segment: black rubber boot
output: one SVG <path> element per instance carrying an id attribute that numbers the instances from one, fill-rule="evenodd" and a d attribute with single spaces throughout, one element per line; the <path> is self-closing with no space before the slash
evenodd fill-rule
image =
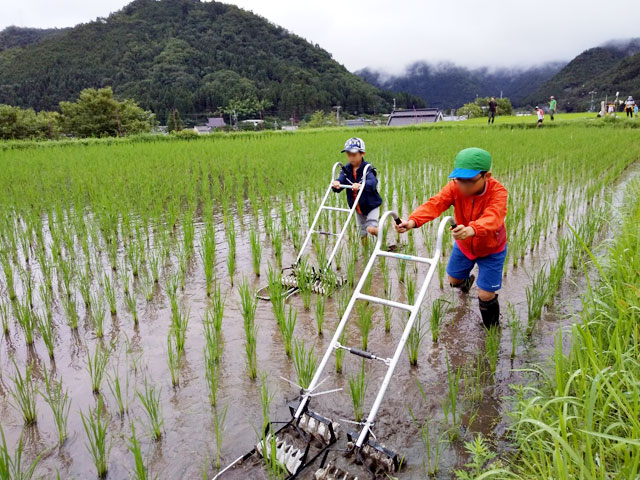
<path id="1" fill-rule="evenodd" d="M 460 289 L 463 293 L 468 293 L 470 290 L 475 280 L 475 275 L 470 275 L 469 277 L 462 282 L 458 284 L 451 284 L 450 283 L 451 287 Z"/>
<path id="2" fill-rule="evenodd" d="M 492 300 L 488 301 L 484 301 L 479 299 L 479 307 L 483 322 L 484 326 L 488 328 L 495 325 L 499 325 L 500 308 L 498 298 L 497 294 Z"/>

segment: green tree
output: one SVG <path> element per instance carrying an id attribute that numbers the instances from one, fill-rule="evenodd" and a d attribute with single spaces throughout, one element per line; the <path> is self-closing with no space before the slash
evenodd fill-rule
<path id="1" fill-rule="evenodd" d="M 140 108 L 135 101 L 129 99 L 122 101 L 116 100 L 110 87 L 99 89 L 90 88 L 83 90 L 76 102 L 60 102 L 62 128 L 68 134 L 79 137 L 92 137 L 121 136 L 150 131 L 154 121 L 154 117 L 151 113 Z"/>
<path id="2" fill-rule="evenodd" d="M 176 131 L 180 131 L 184 128 L 183 123 L 180 117 L 178 110 L 174 108 L 168 112 L 167 117 L 167 131 L 169 132 Z"/>
<path id="3" fill-rule="evenodd" d="M 478 104 L 474 103 L 465 104 L 457 110 L 457 116 L 466 116 L 469 118 L 479 117 L 483 116 L 483 110 Z"/>
<path id="4" fill-rule="evenodd" d="M 311 128 L 319 128 L 326 127 L 331 125 L 335 125 L 335 116 L 331 113 L 326 113 L 321 110 L 317 110 L 311 115 L 310 119 L 305 126 Z"/>
<path id="5" fill-rule="evenodd" d="M 0 139 L 8 140 L 11 139 L 53 139 L 58 138 L 60 131 L 60 115 L 56 112 L 52 112 L 42 111 L 37 113 L 32 109 L 23 109 L 6 105 L 0 105 Z"/>

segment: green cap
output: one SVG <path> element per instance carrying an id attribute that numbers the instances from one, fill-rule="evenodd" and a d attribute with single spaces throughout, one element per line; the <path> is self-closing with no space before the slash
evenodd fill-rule
<path id="1" fill-rule="evenodd" d="M 489 171 L 491 168 L 491 154 L 486 150 L 474 147 L 461 150 L 455 158 L 454 169 L 448 178 L 473 178 L 481 172 L 484 171 Z"/>

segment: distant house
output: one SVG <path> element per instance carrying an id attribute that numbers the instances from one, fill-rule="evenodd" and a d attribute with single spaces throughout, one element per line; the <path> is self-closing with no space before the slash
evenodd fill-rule
<path id="1" fill-rule="evenodd" d="M 418 108 L 420 109 L 402 110 L 394 110 L 390 115 L 387 121 L 387 126 L 404 126 L 422 123 L 434 123 L 443 120 L 442 112 L 436 108 Z"/>
<path id="2" fill-rule="evenodd" d="M 366 119 L 362 117 L 360 117 L 356 119 L 351 119 L 345 120 L 344 125 L 348 127 L 359 127 L 371 125 L 373 123 L 372 120 Z"/>
<path id="3" fill-rule="evenodd" d="M 245 119 L 247 120 L 242 120 L 241 123 L 249 125 L 247 124 L 250 124 L 254 126 L 252 127 L 257 127 L 262 124 L 264 123 L 264 121 L 260 119 Z"/>
<path id="4" fill-rule="evenodd" d="M 201 134 L 207 134 L 211 132 L 212 131 L 211 127 L 210 127 L 206 125 L 201 125 L 203 126 L 194 126 L 193 128 L 196 133 Z"/>
<path id="5" fill-rule="evenodd" d="M 222 128 L 226 127 L 226 124 L 223 118 L 219 117 L 209 117 L 206 126 L 210 127 L 213 131 L 213 129 Z"/>
<path id="6" fill-rule="evenodd" d="M 194 131 L 199 134 L 207 134 L 218 128 L 222 128 L 226 127 L 226 123 L 225 123 L 223 118 L 215 117 L 209 117 L 206 125 L 202 125 L 194 126 Z"/>
<path id="7" fill-rule="evenodd" d="M 281 127 L 281 129 L 284 131 L 294 131 L 298 130 L 298 126 L 294 126 L 286 125 Z"/>

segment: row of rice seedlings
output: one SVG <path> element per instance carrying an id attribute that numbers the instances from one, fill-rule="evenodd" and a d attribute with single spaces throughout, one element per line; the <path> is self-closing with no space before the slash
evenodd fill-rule
<path id="1" fill-rule="evenodd" d="M 174 388 L 178 386 L 180 382 L 180 370 L 181 356 L 177 349 L 176 341 L 174 332 L 170 329 L 167 336 L 167 358 L 168 366 L 170 373 L 172 385 Z"/>
<path id="2" fill-rule="evenodd" d="M 45 384 L 45 392 L 40 392 L 44 399 L 51 409 L 57 430 L 59 444 L 62 445 L 68 436 L 67 427 L 67 423 L 71 401 L 67 390 L 63 389 L 62 380 L 55 381 L 48 375 L 46 367 L 43 370 L 43 376 Z"/>
<path id="3" fill-rule="evenodd" d="M 257 334 L 258 330 L 255 321 L 255 314 L 257 306 L 257 301 L 256 292 L 250 286 L 247 279 L 244 276 L 238 287 L 241 303 L 241 312 L 244 320 L 245 340 L 245 349 L 248 377 L 253 380 L 257 377 Z"/>
<path id="4" fill-rule="evenodd" d="M 313 346 L 307 348 L 303 340 L 294 339 L 293 361 L 298 380 L 298 384 L 304 389 L 308 388 L 317 367 L 317 358 L 314 352 Z"/>
<path id="5" fill-rule="evenodd" d="M 137 396 L 143 406 L 144 409 L 150 424 L 150 434 L 153 440 L 157 441 L 160 440 L 163 434 L 164 423 L 160 401 L 160 391 L 156 389 L 154 385 L 149 383 L 148 379 L 145 377 L 144 386 L 144 391 L 137 391 Z"/>
<path id="6" fill-rule="evenodd" d="M 24 450 L 23 435 L 21 433 L 16 447 L 12 456 L 9 452 L 3 428 L 0 423 L 0 438 L 2 443 L 0 445 L 0 480 L 30 480 L 34 477 L 35 471 L 39 463 L 42 458 L 42 454 L 38 455 L 26 466 L 23 465 L 23 454 Z"/>
<path id="7" fill-rule="evenodd" d="M 219 364 L 222 356 L 223 344 L 220 331 L 215 328 L 212 322 L 205 320 L 204 324 L 205 340 L 204 352 L 205 370 L 205 375 L 207 383 L 210 403 L 214 408 L 217 404 L 217 395 L 220 377 L 220 369 Z"/>
<path id="8" fill-rule="evenodd" d="M 542 313 L 547 297 L 547 276 L 543 267 L 534 278 L 530 286 L 526 287 L 526 299 L 528 308 L 527 335 L 531 335 L 538 321 L 541 317 Z"/>
<path id="9" fill-rule="evenodd" d="M 313 274 L 306 257 L 303 257 L 296 266 L 295 271 L 296 278 L 300 295 L 302 299 L 305 311 L 310 311 L 312 291 Z"/>
<path id="10" fill-rule="evenodd" d="M 285 300 L 284 296 L 285 292 L 284 287 L 282 284 L 282 276 L 280 271 L 273 269 L 269 262 L 267 270 L 267 282 L 269 291 L 269 295 L 273 313 L 277 323 L 280 327 L 284 320 L 285 314 Z"/>
<path id="11" fill-rule="evenodd" d="M 80 415 L 87 439 L 87 448 L 93 460 L 99 478 L 106 477 L 108 470 L 108 461 L 111 447 L 111 443 L 107 441 L 107 434 L 109 419 L 104 408 L 102 397 L 98 396 L 97 408 L 90 408 L 86 416 L 81 410 Z"/>
<path id="12" fill-rule="evenodd" d="M 24 303 L 16 302 L 15 307 L 16 315 L 18 322 L 22 329 L 26 345 L 29 346 L 33 345 L 35 337 L 35 333 L 37 330 L 38 322 L 36 313 L 32 310 L 28 303 Z"/>
<path id="13" fill-rule="evenodd" d="M 349 390 L 354 413 L 354 418 L 356 422 L 361 422 L 363 418 L 365 398 L 368 385 L 368 379 L 366 378 L 365 365 L 365 361 L 363 358 L 359 372 L 356 375 L 349 378 Z"/>
<path id="14" fill-rule="evenodd" d="M 14 359 L 10 358 L 15 368 L 15 375 L 13 379 L 13 387 L 8 390 L 14 401 L 14 405 L 22 414 L 25 426 L 37 423 L 37 400 L 38 388 L 32 376 L 33 364 L 28 363 L 23 374 Z"/>
<path id="15" fill-rule="evenodd" d="M 286 356 L 291 357 L 293 353 L 293 336 L 297 319 L 297 310 L 291 306 L 289 306 L 288 314 L 286 318 L 283 318 L 279 326 L 284 346 L 285 346 L 285 352 Z"/>
<path id="16" fill-rule="evenodd" d="M 213 226 L 210 222 L 206 222 L 204 232 L 200 239 L 201 248 L 200 253 L 203 264 L 203 268 L 205 276 L 206 286 L 206 292 L 207 296 L 211 295 L 215 277 L 216 250 L 215 233 Z"/>
<path id="17" fill-rule="evenodd" d="M 510 332 L 511 348 L 510 357 L 511 359 L 515 358 L 517 346 L 519 342 L 520 338 L 522 334 L 522 328 L 520 318 L 516 311 L 514 306 L 511 302 L 507 302 L 507 311 L 508 323 Z"/>
<path id="18" fill-rule="evenodd" d="M 104 321 L 106 314 L 106 309 L 102 299 L 95 294 L 92 294 L 92 297 L 90 311 L 90 318 L 96 337 L 100 339 L 103 338 L 104 332 Z"/>
<path id="19" fill-rule="evenodd" d="M 190 317 L 190 309 L 182 305 L 178 305 L 177 301 L 174 296 L 171 302 L 171 308 L 172 312 L 171 317 L 171 322 L 170 335 L 172 335 L 175 340 L 175 348 L 177 354 L 181 359 L 185 351 L 187 329 Z"/>
<path id="20" fill-rule="evenodd" d="M 52 320 L 47 316 L 40 316 L 36 315 L 37 324 L 39 332 L 47 351 L 49 357 L 52 361 L 54 358 L 54 351 L 56 339 L 56 336 Z"/>
<path id="21" fill-rule="evenodd" d="M 134 324 L 134 327 L 138 325 L 137 300 L 133 285 L 129 285 L 129 280 L 127 279 L 124 284 L 126 286 L 125 293 L 125 303 L 129 312 L 132 316 Z"/>

